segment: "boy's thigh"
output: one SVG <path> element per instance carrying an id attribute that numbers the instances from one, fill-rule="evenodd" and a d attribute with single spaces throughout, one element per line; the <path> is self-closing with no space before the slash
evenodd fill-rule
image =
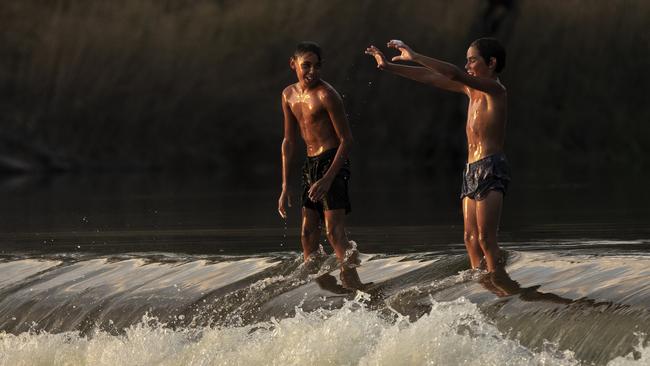
<path id="1" fill-rule="evenodd" d="M 476 208 L 476 200 L 472 199 L 468 197 L 464 197 L 462 201 L 463 216 L 464 222 L 464 228 L 465 232 L 471 232 L 473 233 L 477 231 Z"/>
<path id="2" fill-rule="evenodd" d="M 503 192 L 496 190 L 490 190 L 483 200 L 476 201 L 476 210 L 475 210 L 477 226 L 481 232 L 496 231 L 499 224 L 503 201 Z"/>
<path id="3" fill-rule="evenodd" d="M 317 210 L 305 207 L 302 207 L 302 226 L 303 230 L 308 229 L 315 230 L 319 228 L 321 219 L 319 214 Z"/>
<path id="4" fill-rule="evenodd" d="M 343 228 L 345 223 L 346 209 L 337 209 L 333 210 L 324 210 L 324 219 L 326 227 L 329 232 L 329 229 L 339 228 Z"/>

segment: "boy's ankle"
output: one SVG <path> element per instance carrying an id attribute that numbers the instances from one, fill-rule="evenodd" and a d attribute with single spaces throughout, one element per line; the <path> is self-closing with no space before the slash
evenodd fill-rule
<path id="1" fill-rule="evenodd" d="M 358 267 L 361 263 L 359 256 L 359 252 L 356 243 L 353 241 L 349 241 L 349 245 L 345 252 L 344 258 L 341 262 L 342 267 L 353 268 Z"/>

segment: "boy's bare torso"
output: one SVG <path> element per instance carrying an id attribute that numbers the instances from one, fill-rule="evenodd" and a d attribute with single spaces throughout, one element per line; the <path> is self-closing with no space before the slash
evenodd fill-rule
<path id="1" fill-rule="evenodd" d="M 315 87 L 304 90 L 303 91 L 298 83 L 292 84 L 284 90 L 285 99 L 300 128 L 301 135 L 305 142 L 308 156 L 316 156 L 330 149 L 336 148 L 339 144 L 339 138 L 335 130 L 330 116 L 323 103 L 324 98 L 328 98 L 331 93 L 336 93 L 332 86 L 321 80 Z"/>
<path id="2" fill-rule="evenodd" d="M 493 154 L 501 153 L 503 150 L 505 134 L 507 96 L 505 92 L 499 95 L 492 95 L 470 88 L 466 88 L 469 99 L 468 113 L 466 127 L 466 132 L 468 143 L 468 163 L 472 163 Z"/>

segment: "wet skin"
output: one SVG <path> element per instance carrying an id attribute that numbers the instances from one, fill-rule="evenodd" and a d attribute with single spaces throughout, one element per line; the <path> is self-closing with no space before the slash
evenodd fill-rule
<path id="1" fill-rule="evenodd" d="M 328 84 L 320 79 L 320 63 L 317 56 L 312 53 L 299 55 L 291 63 L 296 71 L 298 82 L 286 88 L 283 93 L 283 108 L 288 107 L 290 112 L 288 117 L 299 126 L 301 135 L 306 145 L 307 156 L 316 156 L 328 150 L 339 146 L 340 141 L 328 108 L 335 102 L 338 96 L 335 90 Z M 334 116 L 342 125 L 341 116 Z"/>
<path id="2" fill-rule="evenodd" d="M 342 166 L 348 155 L 353 139 L 340 97 L 333 87 L 320 79 L 320 61 L 317 55 L 310 53 L 295 55 L 290 60 L 290 67 L 295 71 L 298 82 L 285 88 L 282 95 L 282 105 L 284 116 L 284 137 L 282 145 L 283 179 L 282 193 L 279 202 L 279 212 L 282 217 L 286 217 L 286 207 L 289 200 L 287 187 L 289 163 L 293 156 L 296 139 L 296 130 L 299 126 L 301 136 L 305 142 L 308 156 L 316 156 L 327 150 L 338 147 L 333 163 L 323 177 L 312 185 L 309 191 L 309 198 L 315 202 L 321 200 L 328 191 L 334 178 Z"/>
<path id="3" fill-rule="evenodd" d="M 341 97 L 333 87 L 320 78 L 320 60 L 316 54 L 308 52 L 295 55 L 290 59 L 290 68 L 296 72 L 297 82 L 285 88 L 282 94 L 282 107 L 284 115 L 284 138 L 282 144 L 282 153 L 283 177 L 282 190 L 278 203 L 279 214 L 286 219 L 286 208 L 291 206 L 291 199 L 288 188 L 289 170 L 293 156 L 298 130 L 306 145 L 306 156 L 316 156 L 328 150 L 337 148 L 337 152 L 327 172 L 309 188 L 308 197 L 315 202 L 322 200 L 330 189 L 333 180 L 347 158 L 353 138 L 345 113 Z M 345 231 L 345 209 L 325 210 L 324 217 L 327 238 L 333 248 L 338 259 L 343 263 L 349 244 Z M 307 260 L 318 251 L 321 230 L 320 225 L 320 217 L 316 211 L 303 207 L 301 237 L 304 259 Z"/>
<path id="4" fill-rule="evenodd" d="M 473 88 L 465 87 L 465 93 L 469 98 L 466 131 L 468 143 L 468 163 L 474 162 L 490 155 L 502 152 L 505 138 L 505 126 L 507 118 L 507 95 L 504 88 L 500 83 L 496 75 L 488 66 L 475 47 L 470 47 L 467 52 L 467 61 L 465 68 L 469 76 L 494 79 L 503 89 L 494 93 L 487 93 Z"/>
<path id="5" fill-rule="evenodd" d="M 393 57 L 390 63 L 378 48 L 372 45 L 367 48 L 365 53 L 374 57 L 379 69 L 388 71 L 397 75 L 453 92 L 465 94 L 469 100 L 466 128 L 468 147 L 468 164 L 503 151 L 507 113 L 507 91 L 497 78 L 495 58 L 486 61 L 475 47 L 468 47 L 465 72 L 454 65 L 416 53 L 402 41 L 392 40 L 386 45 L 399 51 L 400 55 Z M 496 239 L 501 212 L 503 193 L 492 190 L 483 200 L 478 201 L 465 197 L 462 202 L 464 219 L 464 239 L 472 267 L 477 269 L 480 265 L 481 259 L 484 255 L 488 271 L 496 271 L 500 252 Z M 393 62 L 395 61 L 409 61 L 417 63 L 423 66 L 409 66 Z"/>

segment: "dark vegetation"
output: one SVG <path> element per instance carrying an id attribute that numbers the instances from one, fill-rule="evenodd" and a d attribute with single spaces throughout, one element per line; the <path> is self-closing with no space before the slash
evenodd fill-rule
<path id="1" fill-rule="evenodd" d="M 496 1 L 474 0 L 441 1 L 391 0 L 371 1 L 237 0 L 20 0 L 0 3 L 0 166 L 9 171 L 76 170 L 209 169 L 228 174 L 264 174 L 278 168 L 282 117 L 279 103 L 281 90 L 295 79 L 288 68 L 288 58 L 297 40 L 317 40 L 325 50 L 324 77 L 342 93 L 357 142 L 353 152 L 355 169 L 377 171 L 387 166 L 422 169 L 430 173 L 459 169 L 465 158 L 464 122 L 465 98 L 379 72 L 363 50 L 370 43 L 383 47 L 390 38 L 402 39 L 423 53 L 463 65 L 467 45 L 477 36 L 494 35 L 503 40 L 509 55 L 502 79 L 509 89 L 510 109 L 506 152 L 519 171 L 533 176 L 575 165 L 594 169 L 604 165 L 639 168 L 647 164 L 650 153 L 650 110 L 646 88 L 650 83 L 649 3 L 640 0 L 584 1 Z"/>

